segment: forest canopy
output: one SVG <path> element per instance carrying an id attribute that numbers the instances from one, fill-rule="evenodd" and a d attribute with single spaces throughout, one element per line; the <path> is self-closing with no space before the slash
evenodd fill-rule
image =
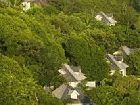
<path id="1" fill-rule="evenodd" d="M 56 88 L 66 81 L 59 75 L 57 70 L 65 63 L 76 66 L 80 66 L 83 73 L 87 76 L 87 80 L 96 80 L 99 86 L 96 89 L 89 92 L 85 91 L 85 93 L 89 95 L 97 105 L 140 105 L 140 85 L 136 78 L 140 76 L 140 49 L 126 58 L 127 62 L 130 66 L 128 70 L 129 77 L 122 77 L 119 75 L 112 77 L 109 76 L 110 69 L 105 57 L 106 53 L 112 53 L 124 45 L 133 48 L 140 48 L 140 0 L 35 0 L 38 2 L 31 3 L 31 7 L 27 12 L 23 11 L 21 3 L 25 0 L 0 0 L 0 88 L 0 105 L 64 105 L 61 101 L 53 97 L 50 93 L 46 93 L 43 89 L 44 85 L 53 86 Z M 115 26 L 109 26 L 102 22 L 96 21 L 95 16 L 101 11 L 108 14 L 112 14 L 117 23 Z"/>

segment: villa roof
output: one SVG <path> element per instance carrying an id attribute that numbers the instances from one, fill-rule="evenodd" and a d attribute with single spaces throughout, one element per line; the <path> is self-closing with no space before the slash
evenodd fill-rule
<path id="1" fill-rule="evenodd" d="M 134 52 L 134 49 L 131 49 L 126 46 L 122 46 L 121 49 L 124 54 L 128 56 L 133 52 Z"/>
<path id="2" fill-rule="evenodd" d="M 103 21 L 107 23 L 112 23 L 110 24 L 115 23 L 118 22 L 113 19 L 113 17 L 112 19 L 113 15 L 107 15 L 103 12 L 98 12 L 100 13 L 96 14 L 102 16 L 102 21 Z"/>
<path id="3" fill-rule="evenodd" d="M 76 72 L 81 72 L 81 67 L 79 66 L 70 66 L 73 71 Z"/>
<path id="4" fill-rule="evenodd" d="M 63 75 L 66 79 L 67 81 L 72 82 L 80 81 L 85 79 L 86 78 L 83 73 L 80 72 L 76 73 L 75 70 L 72 69 L 69 65 L 65 64 L 64 64 L 62 68 L 64 71 L 65 69 L 66 74 L 64 75 Z M 78 71 L 79 71 L 79 70 L 78 69 Z"/>
<path id="5" fill-rule="evenodd" d="M 120 61 L 116 61 L 115 57 L 113 55 L 109 54 L 107 54 L 107 57 L 110 62 L 115 66 L 120 69 L 125 69 L 130 66 L 128 66 L 128 65 Z"/>
<path id="6" fill-rule="evenodd" d="M 42 6 L 47 6 L 47 1 L 43 0 L 25 0 L 22 2 L 27 2 L 34 3 L 38 4 Z"/>
<path id="7" fill-rule="evenodd" d="M 96 87 L 96 81 L 88 81 L 86 84 L 86 86 L 91 87 Z"/>
<path id="8" fill-rule="evenodd" d="M 77 88 L 73 88 L 65 84 L 63 84 L 60 86 L 52 92 L 53 95 L 58 98 L 63 100 L 64 99 L 70 98 L 69 97 L 74 91 L 76 91 L 78 95 L 81 95 L 81 93 Z"/>
<path id="9" fill-rule="evenodd" d="M 63 84 L 62 85 L 53 91 L 52 94 L 53 95 L 58 98 L 61 99 L 67 98 L 64 96 L 66 96 L 69 90 L 69 87 L 67 85 Z"/>
<path id="10" fill-rule="evenodd" d="M 83 104 L 84 105 L 84 103 L 91 103 L 89 102 L 91 101 L 89 97 L 85 96 L 81 90 L 79 89 L 81 88 L 73 88 L 67 85 L 63 84 L 61 86 L 56 89 L 52 92 L 52 95 L 55 96 L 55 97 L 60 99 L 63 100 L 70 98 L 70 95 L 74 92 L 76 92 L 77 96 L 78 94 L 78 99 L 76 100 L 71 100 L 75 103 L 83 103 Z"/>
<path id="11" fill-rule="evenodd" d="M 122 55 L 120 56 L 114 56 L 115 60 L 118 61 L 123 61 L 123 56 Z"/>

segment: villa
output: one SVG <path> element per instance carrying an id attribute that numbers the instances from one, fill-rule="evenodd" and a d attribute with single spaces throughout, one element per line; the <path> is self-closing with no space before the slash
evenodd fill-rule
<path id="1" fill-rule="evenodd" d="M 118 22 L 117 21 L 113 19 L 113 15 L 111 14 L 105 14 L 104 12 L 100 12 L 96 15 L 95 19 L 98 21 L 102 21 L 101 22 L 105 23 L 110 26 L 116 26 L 114 25 Z"/>

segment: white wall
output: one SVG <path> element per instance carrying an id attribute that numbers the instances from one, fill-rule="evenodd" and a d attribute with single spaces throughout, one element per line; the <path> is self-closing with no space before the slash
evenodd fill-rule
<path id="1" fill-rule="evenodd" d="M 101 15 L 98 15 L 94 18 L 98 21 L 101 21 L 102 20 L 102 16 Z"/>
<path id="2" fill-rule="evenodd" d="M 22 3 L 23 9 L 23 11 L 26 11 L 30 9 L 30 2 L 24 2 Z"/>
<path id="3" fill-rule="evenodd" d="M 72 88 L 76 88 L 79 82 L 69 82 L 69 86 L 74 87 Z"/>
<path id="4" fill-rule="evenodd" d="M 70 94 L 71 99 L 78 99 L 78 97 L 79 93 L 75 90 L 71 93 L 71 96 Z"/>

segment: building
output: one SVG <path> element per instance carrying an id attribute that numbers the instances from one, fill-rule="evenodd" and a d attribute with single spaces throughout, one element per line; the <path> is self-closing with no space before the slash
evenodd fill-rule
<path id="1" fill-rule="evenodd" d="M 123 55 L 126 56 L 128 56 L 134 52 L 135 52 L 136 49 L 132 49 L 126 46 L 123 46 L 119 49 L 121 50 Z"/>
<path id="2" fill-rule="evenodd" d="M 81 72 L 81 68 L 79 66 L 75 67 L 76 66 L 70 66 L 67 64 L 63 64 L 61 68 L 58 71 L 60 74 L 61 75 L 67 80 L 67 84 L 63 84 L 54 90 L 52 93 L 53 96 L 64 101 L 66 100 L 67 101 L 67 105 L 91 105 L 92 102 L 90 98 L 84 95 L 83 93 L 78 86 L 78 84 L 82 81 L 86 79 L 86 76 Z M 89 81 L 88 83 L 87 81 L 86 87 L 90 89 L 89 90 L 93 88 L 94 87 L 96 87 L 96 82 L 94 81 Z"/>
<path id="3" fill-rule="evenodd" d="M 92 90 L 90 89 L 96 88 L 96 81 L 88 81 L 86 84 L 87 90 Z"/>
<path id="4" fill-rule="evenodd" d="M 26 11 L 30 9 L 30 2 L 24 1 L 23 3 L 22 1 L 23 11 L 27 12 Z"/>
<path id="5" fill-rule="evenodd" d="M 69 104 L 68 102 L 67 105 L 90 105 L 91 101 L 87 96 L 85 96 L 79 88 L 74 88 L 68 85 L 64 84 L 61 85 L 61 86 L 56 89 L 52 92 L 52 95 L 57 98 L 63 100 L 69 100 Z"/>
<path id="6" fill-rule="evenodd" d="M 43 87 L 46 93 L 51 92 L 49 91 L 54 90 L 54 86 L 48 86 L 46 85 Z"/>
<path id="7" fill-rule="evenodd" d="M 87 78 L 86 77 L 81 71 L 81 68 L 79 67 L 70 66 L 66 64 L 63 64 L 62 68 L 57 71 L 62 75 L 64 75 L 62 76 L 66 79 L 70 86 L 75 87 L 77 87 L 78 83 L 79 83 L 83 80 Z"/>
<path id="8" fill-rule="evenodd" d="M 63 64 L 61 68 L 58 71 L 60 74 L 61 75 L 67 80 L 67 84 L 63 84 L 57 88 L 52 92 L 52 95 L 57 98 L 63 100 L 68 100 L 68 101 L 67 105 L 90 105 L 91 103 L 91 101 L 89 97 L 85 96 L 78 86 L 78 84 L 82 81 L 86 79 L 86 76 L 81 72 L 81 68 L 78 66 L 79 67 L 71 66 L 67 65 L 69 64 Z M 95 83 L 94 83 L 91 81 L 88 83 L 87 84 L 88 89 L 89 87 L 92 88 L 94 84 L 94 87 L 95 85 Z"/>
<path id="9" fill-rule="evenodd" d="M 52 93 L 53 96 L 59 99 L 63 100 L 67 98 L 68 97 L 66 97 L 69 91 L 69 86 L 68 85 L 62 84 L 61 86 L 55 89 Z"/>
<path id="10" fill-rule="evenodd" d="M 124 56 L 128 56 L 137 50 L 138 49 L 132 49 L 126 46 L 121 46 L 123 47 L 119 47 L 121 48 L 117 51 L 113 53 L 113 55 L 118 56 L 119 55 Z"/>
<path id="11" fill-rule="evenodd" d="M 138 48 L 132 49 L 126 46 L 121 46 L 118 51 L 114 52 L 113 55 L 109 54 L 107 54 L 107 62 L 111 64 L 111 69 L 110 73 L 111 71 L 110 75 L 113 75 L 117 69 L 118 70 L 119 70 L 122 75 L 125 76 L 126 76 L 126 70 L 129 66 L 122 61 L 124 61 L 123 57 L 124 58 L 128 56 L 138 50 Z"/>
<path id="12" fill-rule="evenodd" d="M 119 70 L 122 75 L 125 76 L 126 76 L 126 70 L 129 66 L 126 64 L 121 60 L 120 61 L 116 59 L 116 57 L 110 54 L 107 54 L 107 58 L 111 65 L 110 64 L 111 68 L 111 69 L 110 73 L 111 71 L 110 75 L 113 75 L 117 69 L 118 70 Z"/>
<path id="13" fill-rule="evenodd" d="M 32 3 L 33 4 L 34 3 L 39 5 L 42 6 L 46 7 L 47 6 L 47 2 L 43 0 L 25 0 L 22 2 L 23 10 L 24 11 L 26 11 L 30 9 Z"/>
<path id="14" fill-rule="evenodd" d="M 100 12 L 96 15 L 95 19 L 98 21 L 102 21 L 101 22 L 105 23 L 110 26 L 116 26 L 114 25 L 118 22 L 117 21 L 113 19 L 113 15 L 111 14 L 105 14 L 104 12 Z"/>

